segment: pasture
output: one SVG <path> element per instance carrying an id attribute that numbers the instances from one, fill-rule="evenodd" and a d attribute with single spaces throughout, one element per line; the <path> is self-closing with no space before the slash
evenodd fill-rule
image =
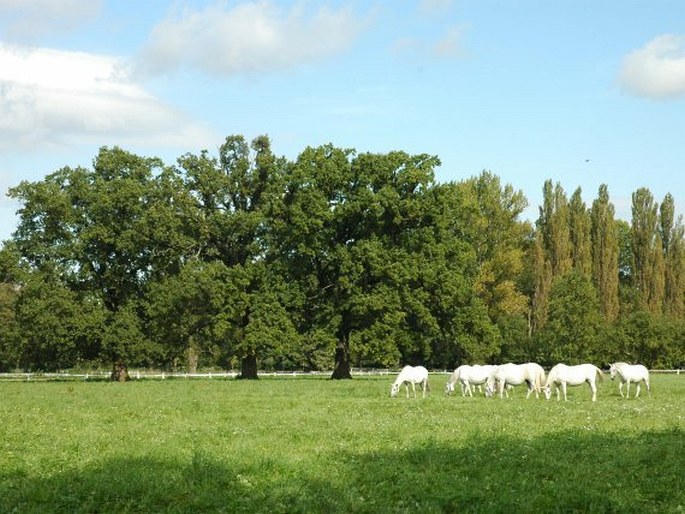
<path id="1" fill-rule="evenodd" d="M 569 401 L 525 399 L 525 389 L 517 386 L 512 399 L 448 396 L 443 393 L 448 376 L 431 374 L 428 398 L 406 399 L 403 389 L 395 400 L 388 396 L 395 376 L 361 377 L 341 382 L 320 378 L 263 378 L 258 381 L 217 380 L 144 380 L 124 384 L 104 382 L 0 382 L 0 512 L 419 512 L 682 512 L 685 508 L 685 375 L 653 375 L 651 397 L 644 393 L 637 399 L 620 398 L 617 384 L 606 377 L 599 385 L 597 402 L 592 402 L 588 385 L 569 388 Z"/>

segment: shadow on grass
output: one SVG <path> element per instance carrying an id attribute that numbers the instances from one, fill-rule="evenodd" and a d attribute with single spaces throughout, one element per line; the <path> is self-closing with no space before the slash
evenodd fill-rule
<path id="1" fill-rule="evenodd" d="M 642 433 L 639 437 L 573 431 L 523 440 L 506 437 L 473 438 L 464 448 L 428 440 L 417 448 L 373 453 L 332 453 L 326 463 L 316 462 L 315 470 L 289 468 L 277 460 L 256 462 L 237 470 L 220 457 L 198 454 L 184 463 L 147 459 L 121 459 L 75 471 L 67 471 L 45 478 L 0 474 L 0 512 L 430 512 L 681 512 L 685 506 L 685 450 L 683 430 L 674 430 Z"/>

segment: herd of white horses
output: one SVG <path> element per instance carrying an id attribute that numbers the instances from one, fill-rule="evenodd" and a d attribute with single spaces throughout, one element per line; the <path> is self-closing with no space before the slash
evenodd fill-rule
<path id="1" fill-rule="evenodd" d="M 450 376 L 445 388 L 446 394 L 453 394 L 456 383 L 460 384 L 462 396 L 473 396 L 473 387 L 484 388 L 484 394 L 489 397 L 496 393 L 502 398 L 509 395 L 509 391 L 515 386 L 527 384 L 527 400 L 533 392 L 538 399 L 543 392 L 548 401 L 552 395 L 552 388 L 555 388 L 558 401 L 563 393 L 563 399 L 567 401 L 567 386 L 576 386 L 587 383 L 591 390 L 593 403 L 597 398 L 597 378 L 601 379 L 604 373 L 594 364 L 582 364 L 571 366 L 561 363 L 553 366 L 547 375 L 539 364 L 533 363 L 518 364 L 508 363 L 500 365 L 462 365 L 456 368 Z M 619 393 L 623 397 L 623 385 L 627 385 L 626 397 L 630 397 L 630 384 L 635 383 L 637 387 L 635 398 L 639 396 L 642 381 L 650 393 L 649 373 L 645 365 L 632 365 L 621 361 L 610 365 L 610 376 L 612 380 L 619 377 Z M 420 385 L 424 398 L 429 387 L 427 369 L 422 366 L 404 366 L 391 388 L 391 397 L 396 397 L 403 384 L 408 398 L 410 388 L 416 398 L 416 386 Z"/>

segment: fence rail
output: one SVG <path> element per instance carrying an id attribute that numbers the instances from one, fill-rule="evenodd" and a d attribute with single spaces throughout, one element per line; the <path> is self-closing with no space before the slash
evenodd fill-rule
<path id="1" fill-rule="evenodd" d="M 111 375 L 111 371 L 94 371 L 92 372 L 22 372 L 0 373 L 0 381 L 31 381 L 102 380 L 108 380 Z M 240 373 L 236 371 L 217 371 L 192 373 L 142 370 L 129 370 L 129 376 L 132 380 L 151 379 L 163 380 L 168 379 L 216 379 L 236 378 Z M 332 371 L 258 371 L 258 377 L 329 377 L 332 373 Z M 351 370 L 353 376 L 387 375 L 398 373 L 394 370 L 380 369 Z"/>
<path id="2" fill-rule="evenodd" d="M 0 373 L 0 381 L 57 381 L 80 380 L 85 381 L 92 380 L 99 381 L 108 380 L 112 373 L 108 371 L 95 371 L 91 372 L 24 372 Z M 140 370 L 129 371 L 130 378 L 134 380 L 151 379 L 161 380 L 170 379 L 234 379 L 240 374 L 236 371 L 219 371 L 192 373 Z M 333 371 L 284 371 L 268 372 L 258 372 L 258 377 L 329 377 Z M 400 370 L 385 369 L 352 369 L 352 376 L 373 376 L 394 375 Z M 649 373 L 658 374 L 674 374 L 679 375 L 685 370 L 677 369 L 652 369 Z M 431 370 L 432 375 L 449 375 L 453 370 Z"/>

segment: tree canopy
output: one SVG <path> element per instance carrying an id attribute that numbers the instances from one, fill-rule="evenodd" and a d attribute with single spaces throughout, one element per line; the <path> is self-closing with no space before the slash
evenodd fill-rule
<path id="1" fill-rule="evenodd" d="M 438 156 L 402 152 L 362 153 L 329 145 L 305 148 L 293 161 L 273 154 L 269 138 L 261 135 L 250 142 L 240 135 L 227 137 L 215 156 L 206 151 L 182 155 L 173 166 L 117 148 L 102 147 L 90 168 L 65 167 L 36 182 L 21 182 L 7 193 L 20 204 L 18 229 L 0 250 L 0 369 L 56 369 L 118 365 L 194 370 L 200 367 L 239 368 L 242 378 L 256 378 L 258 369 L 329 370 L 334 378 L 350 378 L 352 367 L 393 367 L 406 363 L 448 369 L 460 363 L 536 359 L 546 362 L 592 360 L 602 365 L 617 357 L 663 366 L 682 366 L 685 325 L 685 230 L 669 193 L 660 205 L 645 188 L 634 193 L 632 223 L 616 220 L 606 184 L 587 208 L 579 188 L 569 199 L 561 185 L 545 182 L 543 204 L 534 226 L 520 218 L 528 203 L 524 195 L 488 171 L 458 182 L 437 183 Z"/>

